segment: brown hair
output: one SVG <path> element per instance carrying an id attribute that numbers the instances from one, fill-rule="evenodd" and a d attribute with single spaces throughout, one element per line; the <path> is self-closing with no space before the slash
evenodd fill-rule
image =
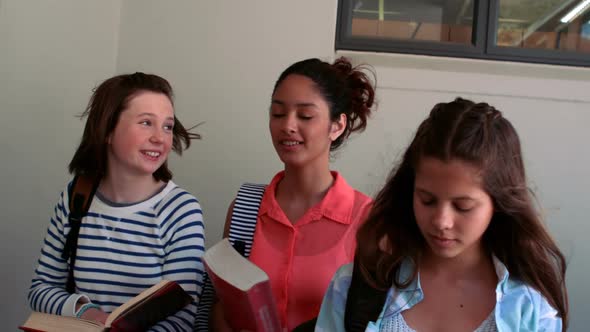
<path id="1" fill-rule="evenodd" d="M 108 79 L 102 83 L 94 90 L 86 109 L 82 114 L 81 118 L 87 117 L 85 127 L 81 141 L 69 165 L 69 172 L 76 175 L 85 174 L 100 177 L 105 175 L 107 171 L 107 139 L 117 125 L 120 115 L 126 108 L 130 100 L 140 92 L 146 91 L 164 94 L 173 104 L 173 93 L 172 88 L 168 81 L 156 75 L 137 72 L 133 74 L 120 75 Z M 199 139 L 200 135 L 187 131 L 175 115 L 174 121 L 172 150 L 181 155 L 184 143 L 186 149 L 190 146 L 191 139 Z M 167 181 L 173 177 L 165 162 L 162 166 L 155 171 L 153 176 L 156 180 Z"/>
<path id="2" fill-rule="evenodd" d="M 563 255 L 544 226 L 533 204 L 533 198 L 527 186 L 519 138 L 511 123 L 495 108 L 485 103 L 476 103 L 458 97 L 454 102 L 436 104 L 427 119 L 422 122 L 400 163 L 391 173 L 387 182 L 377 196 L 367 220 L 359 230 L 357 237 L 358 246 L 355 260 L 367 282 L 377 288 L 386 289 L 393 285 L 403 289 L 415 278 L 421 255 L 427 244 L 417 226 L 413 209 L 413 194 L 416 168 L 422 157 L 432 157 L 445 161 L 456 159 L 467 162 L 481 169 L 484 189 L 493 200 L 494 212 L 489 226 L 483 236 L 483 245 L 506 266 L 511 276 L 520 279 L 540 292 L 559 313 L 565 330 L 568 322 L 568 303 L 565 282 L 566 263 Z M 409 259 L 415 262 L 412 277 L 407 280 L 396 280 L 403 259 Z M 383 252 L 384 243 L 391 252 Z"/>
<path id="3" fill-rule="evenodd" d="M 292 74 L 301 75 L 312 80 L 330 107 L 330 116 L 332 121 L 336 121 L 343 112 L 347 117 L 347 124 L 344 131 L 331 145 L 330 150 L 333 151 L 339 148 L 350 134 L 356 131 L 362 131 L 366 128 L 367 119 L 375 102 L 374 72 L 366 65 L 353 67 L 350 61 L 345 57 L 341 57 L 332 64 L 315 58 L 303 60 L 295 63 L 282 72 L 275 84 L 273 94 L 285 78 Z M 365 71 L 373 75 L 373 82 L 369 77 Z"/>

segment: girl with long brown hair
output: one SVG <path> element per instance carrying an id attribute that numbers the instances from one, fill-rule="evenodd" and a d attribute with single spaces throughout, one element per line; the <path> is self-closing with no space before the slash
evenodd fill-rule
<path id="1" fill-rule="evenodd" d="M 343 266 L 336 274 L 325 296 L 315 331 L 566 331 L 568 319 L 568 308 L 565 281 L 566 262 L 563 255 L 541 221 L 527 186 L 519 138 L 511 123 L 496 109 L 489 105 L 458 98 L 453 102 L 437 104 L 419 127 L 399 166 L 393 171 L 385 186 L 378 194 L 368 218 L 357 234 L 358 243 L 354 265 Z M 377 314 L 360 324 L 352 324 L 350 316 L 359 315 L 353 308 L 363 301 L 363 309 L 380 298 Z M 383 296 L 360 300 L 355 291 L 355 276 L 372 289 L 381 290 Z"/>

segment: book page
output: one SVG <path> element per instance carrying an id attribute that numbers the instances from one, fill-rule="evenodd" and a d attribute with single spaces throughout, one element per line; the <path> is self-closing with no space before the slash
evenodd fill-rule
<path id="1" fill-rule="evenodd" d="M 135 297 L 131 299 L 114 310 L 108 317 L 105 323 L 106 327 L 110 327 L 112 322 L 122 315 L 130 309 L 141 303 L 150 297 L 154 293 L 172 281 L 167 280 L 163 280 L 151 287 L 143 291 Z"/>
<path id="2" fill-rule="evenodd" d="M 101 332 L 106 330 L 104 325 L 94 321 L 86 320 L 73 317 L 69 317 L 37 312 L 33 312 L 28 319 L 23 325 L 23 327 L 43 331 L 57 331 L 68 332 L 72 331 L 81 332 Z"/>
<path id="3" fill-rule="evenodd" d="M 205 252 L 203 259 L 207 267 L 215 275 L 245 292 L 259 283 L 269 280 L 267 274 L 257 266 L 242 256 L 233 248 L 228 239 L 223 239 Z"/>

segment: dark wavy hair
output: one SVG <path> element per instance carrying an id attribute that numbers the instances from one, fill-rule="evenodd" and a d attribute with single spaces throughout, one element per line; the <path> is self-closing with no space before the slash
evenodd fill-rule
<path id="1" fill-rule="evenodd" d="M 94 90 L 86 109 L 80 117 L 87 117 L 82 139 L 69 165 L 69 172 L 76 175 L 86 174 L 95 177 L 103 177 L 107 172 L 107 139 L 117 125 L 120 115 L 128 106 L 129 101 L 139 93 L 147 91 L 164 94 L 173 104 L 173 90 L 168 81 L 156 75 L 137 72 L 133 74 L 119 75 L 108 79 L 102 83 Z M 184 148 L 188 148 L 192 139 L 199 139 L 200 135 L 188 131 L 181 123 L 175 114 L 174 121 L 172 150 L 181 155 Z M 154 172 L 153 176 L 156 180 L 167 181 L 172 178 L 172 172 L 167 168 L 167 161 Z"/>
<path id="2" fill-rule="evenodd" d="M 366 282 L 379 289 L 388 289 L 392 284 L 401 289 L 406 287 L 416 276 L 421 256 L 427 245 L 417 225 L 413 209 L 413 193 L 417 165 L 423 157 L 432 157 L 444 161 L 456 159 L 472 164 L 481 169 L 484 189 L 493 200 L 494 212 L 491 221 L 483 236 L 483 245 L 504 264 L 512 276 L 523 281 L 540 292 L 558 312 L 563 322 L 564 332 L 568 323 L 568 302 L 565 282 L 566 264 L 564 256 L 546 229 L 536 210 L 531 192 L 527 187 L 519 137 L 510 122 L 502 116 L 501 112 L 486 103 L 477 103 L 458 98 L 450 103 L 438 103 L 419 127 L 401 162 L 391 173 L 385 185 L 377 195 L 367 220 L 358 231 L 355 262 L 359 267 Z M 403 260 L 408 259 L 415 261 L 412 279 L 399 281 L 396 276 Z M 384 242 L 391 252 L 384 252 L 383 247 Z"/>
<path id="3" fill-rule="evenodd" d="M 331 145 L 330 150 L 334 151 L 339 148 L 350 134 L 357 131 L 361 132 L 365 129 L 368 117 L 375 102 L 375 74 L 368 66 L 364 65 L 353 67 L 350 61 L 344 57 L 340 57 L 333 64 L 314 58 L 304 60 L 294 63 L 282 72 L 275 84 L 273 94 L 284 79 L 293 74 L 305 76 L 313 81 L 330 108 L 330 119 L 335 122 L 344 113 L 347 118 L 347 124 L 344 131 Z M 370 79 L 368 74 L 372 76 L 373 80 Z"/>

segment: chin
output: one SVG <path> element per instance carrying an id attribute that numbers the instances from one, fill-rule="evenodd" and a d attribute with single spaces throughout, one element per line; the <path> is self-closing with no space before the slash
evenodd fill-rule
<path id="1" fill-rule="evenodd" d="M 460 253 L 452 252 L 439 252 L 434 254 L 439 258 L 448 259 L 452 259 L 457 257 L 461 254 Z"/>
<path id="2" fill-rule="evenodd" d="M 463 253 L 463 251 L 457 248 L 439 249 L 433 249 L 431 246 L 430 251 L 435 257 L 437 257 L 445 259 L 450 259 L 455 258 L 459 256 Z"/>
<path id="3" fill-rule="evenodd" d="M 280 160 L 282 161 L 286 168 L 287 167 L 296 167 L 296 168 L 304 166 L 307 164 L 304 160 L 300 160 L 299 158 L 293 158 L 293 156 L 283 156 L 279 155 Z"/>
<path id="4" fill-rule="evenodd" d="M 147 175 L 151 176 L 162 166 L 160 166 L 156 167 L 142 168 L 138 173 Z"/>

